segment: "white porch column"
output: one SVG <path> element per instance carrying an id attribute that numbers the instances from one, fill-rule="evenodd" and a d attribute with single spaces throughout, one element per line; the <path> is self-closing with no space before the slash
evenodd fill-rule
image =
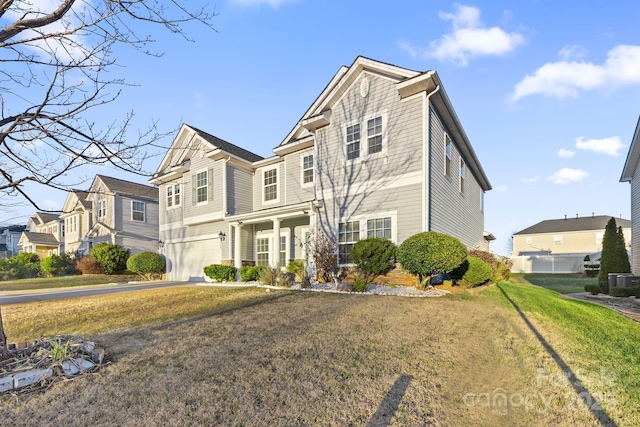
<path id="1" fill-rule="evenodd" d="M 234 267 L 238 269 L 242 268 L 241 233 L 241 222 L 233 225 L 234 234 L 233 238 L 234 246 Z"/>
<path id="2" fill-rule="evenodd" d="M 272 268 L 278 268 L 280 260 L 280 219 L 276 218 L 272 219 L 273 225 L 273 237 L 271 241 L 271 250 Z"/>

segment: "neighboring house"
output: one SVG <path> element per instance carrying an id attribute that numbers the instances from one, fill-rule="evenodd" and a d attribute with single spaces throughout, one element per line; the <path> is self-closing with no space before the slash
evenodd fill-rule
<path id="1" fill-rule="evenodd" d="M 64 226 L 62 221 L 57 214 L 40 212 L 36 212 L 34 216 L 29 219 L 27 226 L 27 230 L 22 233 L 18 243 L 19 251 L 22 252 L 34 253 L 38 255 L 42 258 L 55 254 L 60 254 L 65 252 L 64 245 Z"/>
<path id="2" fill-rule="evenodd" d="M 633 274 L 640 275 L 640 119 L 639 117 L 620 180 L 620 182 L 629 182 L 631 186 L 631 227 L 632 231 L 631 242 L 631 262 Z"/>
<path id="3" fill-rule="evenodd" d="M 68 194 L 67 198 L 63 206 L 63 212 L 60 216 L 64 224 L 65 232 L 64 237 L 65 251 L 82 254 L 88 254 L 89 250 L 89 240 L 87 236 L 93 225 L 92 208 L 92 202 L 88 200 L 89 194 L 87 191 L 77 190 L 71 190 Z"/>
<path id="4" fill-rule="evenodd" d="M 8 258 L 14 256 L 18 253 L 18 243 L 23 231 L 27 230 L 25 225 L 11 225 L 9 226 L 4 226 L 0 227 L 0 257 L 4 257 Z"/>
<path id="5" fill-rule="evenodd" d="M 366 237 L 385 237 L 398 244 L 413 234 L 423 231 L 437 231 L 455 236 L 469 248 L 487 248 L 492 236 L 484 231 L 484 194 L 491 186 L 435 71 L 417 72 L 359 56 L 350 67 L 342 67 L 274 152 L 275 156 L 266 159 L 191 126 L 183 125 L 150 182 L 160 187 L 160 243 L 167 260 L 167 277 L 172 280 L 205 280 L 202 267 L 215 263 L 285 266 L 290 260 L 307 258 L 308 240 L 321 232 L 339 241 L 339 262 L 343 265 L 351 264 L 350 253 L 355 242 Z"/>
<path id="6" fill-rule="evenodd" d="M 592 217 L 573 217 L 561 219 L 545 220 L 513 234 L 513 256 L 538 255 L 594 255 L 597 260 L 602 249 L 602 244 L 605 228 L 611 216 L 601 215 Z M 632 237 L 631 222 L 627 219 L 615 218 L 617 226 L 621 226 L 628 247 Z"/>
<path id="7" fill-rule="evenodd" d="M 76 205 L 79 210 L 77 215 L 78 221 L 82 221 L 85 226 L 78 224 L 78 230 L 87 230 L 84 239 L 87 245 L 81 244 L 78 247 L 86 252 L 96 244 L 103 242 L 117 244 L 129 249 L 132 254 L 143 251 L 158 252 L 158 232 L 159 228 L 158 213 L 158 189 L 154 187 L 101 175 L 96 175 L 86 197 L 87 204 L 82 206 Z M 69 238 L 77 243 L 79 236 L 72 234 Z M 67 200 L 70 204 L 74 203 L 71 196 Z M 73 214 L 64 218 L 73 218 Z"/>

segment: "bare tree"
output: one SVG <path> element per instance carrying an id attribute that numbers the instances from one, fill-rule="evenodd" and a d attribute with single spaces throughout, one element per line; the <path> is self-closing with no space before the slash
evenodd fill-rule
<path id="1" fill-rule="evenodd" d="M 32 0 L 0 0 L 0 16 L 6 24 L 0 31 L 0 188 L 0 200 L 16 193 L 41 211 L 36 202 L 25 190 L 25 184 L 34 183 L 65 190 L 75 183 L 65 182 L 65 174 L 85 164 L 107 164 L 133 173 L 142 173 L 142 164 L 147 156 L 147 149 L 162 136 L 154 122 L 140 132 L 136 141 L 126 141 L 134 112 L 129 112 L 115 122 L 94 123 L 89 118 L 91 109 L 113 102 L 127 83 L 124 79 L 114 78 L 115 50 L 122 46 L 133 48 L 145 55 L 161 55 L 149 49 L 153 38 L 138 35 L 154 27 L 162 27 L 189 40 L 182 26 L 194 20 L 212 28 L 211 20 L 216 14 L 205 7 L 191 10 L 178 0 L 59 0 L 52 2 Z"/>
<path id="2" fill-rule="evenodd" d="M 126 113 L 120 120 L 96 124 L 89 119 L 93 109 L 114 101 L 127 82 L 110 74 L 116 65 L 115 52 L 121 46 L 133 48 L 144 55 L 160 56 L 149 48 L 154 39 L 138 34 L 160 27 L 189 40 L 182 25 L 191 22 L 200 22 L 213 30 L 211 22 L 216 13 L 206 7 L 191 9 L 178 0 L 56 0 L 47 2 L 36 0 L 0 0 L 0 16 L 4 25 L 0 31 L 0 205 L 6 206 L 21 197 L 39 210 L 43 210 L 24 188 L 30 183 L 66 190 L 75 184 L 65 181 L 65 175 L 84 164 L 108 164 L 128 172 L 140 173 L 149 148 L 162 136 L 154 122 L 140 133 L 136 141 L 126 141 L 134 112 Z M 6 340 L 0 312 L 0 343 L 6 355 Z"/>

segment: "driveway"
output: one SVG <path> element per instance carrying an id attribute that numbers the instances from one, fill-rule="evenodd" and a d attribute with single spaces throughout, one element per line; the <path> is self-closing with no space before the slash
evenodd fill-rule
<path id="1" fill-rule="evenodd" d="M 89 296 L 151 289 L 180 286 L 194 286 L 195 284 L 190 282 L 164 281 L 162 282 L 136 283 L 102 286 L 96 286 L 77 288 L 54 289 L 43 291 L 23 291 L 0 294 L 0 306 L 14 304 L 45 301 Z"/>

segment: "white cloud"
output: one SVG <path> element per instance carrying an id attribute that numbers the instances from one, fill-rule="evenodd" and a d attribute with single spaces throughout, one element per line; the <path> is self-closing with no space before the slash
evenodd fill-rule
<path id="1" fill-rule="evenodd" d="M 531 75 L 527 75 L 521 82 L 517 84 L 510 100 L 515 101 L 526 96 L 538 94 L 560 98 L 577 97 L 580 91 L 590 90 L 606 86 L 610 88 L 614 88 L 636 84 L 640 84 L 640 46 L 620 45 L 610 50 L 604 63 L 600 65 L 589 62 L 564 60 L 559 62 L 545 64 Z"/>
<path id="2" fill-rule="evenodd" d="M 626 147 L 622 143 L 620 138 L 616 136 L 608 138 L 586 140 L 582 137 L 577 138 L 575 146 L 578 149 L 591 151 L 604 154 L 611 156 L 619 156 L 619 151 Z"/>
<path id="3" fill-rule="evenodd" d="M 539 177 L 537 176 L 534 177 L 524 178 L 523 177 L 521 181 L 526 184 L 530 183 L 534 183 L 538 181 L 539 179 Z"/>
<path id="4" fill-rule="evenodd" d="M 576 154 L 575 151 L 569 150 L 562 148 L 557 152 L 558 157 L 565 158 L 571 158 Z"/>
<path id="5" fill-rule="evenodd" d="M 497 192 L 503 193 L 508 191 L 508 186 L 506 185 L 501 185 L 493 188 Z"/>
<path id="6" fill-rule="evenodd" d="M 579 169 L 564 168 L 559 170 L 552 175 L 546 178 L 547 180 L 552 182 L 555 184 L 568 184 L 572 182 L 576 182 L 580 181 L 585 178 L 589 175 L 586 171 Z"/>
<path id="7" fill-rule="evenodd" d="M 568 61 L 573 59 L 576 60 L 584 58 L 586 54 L 586 49 L 579 45 L 569 45 L 562 48 L 558 54 L 559 57 L 564 61 Z"/>
<path id="8" fill-rule="evenodd" d="M 452 22 L 453 31 L 438 40 L 431 42 L 429 48 L 414 47 L 404 42 L 399 43 L 400 47 L 406 51 L 413 57 L 435 58 L 444 61 L 449 60 L 461 66 L 467 66 L 470 57 L 487 56 L 500 56 L 506 54 L 525 42 L 524 37 L 518 33 L 509 33 L 498 27 L 487 28 L 483 26 L 480 20 L 480 10 L 476 7 L 454 4 L 455 13 L 449 13 L 439 12 L 439 17 L 443 20 Z"/>
<path id="9" fill-rule="evenodd" d="M 292 3 L 298 0 L 230 0 L 232 4 L 234 4 L 245 7 L 260 6 L 264 4 L 269 6 L 273 8 L 277 8 L 282 5 L 288 3 Z"/>

